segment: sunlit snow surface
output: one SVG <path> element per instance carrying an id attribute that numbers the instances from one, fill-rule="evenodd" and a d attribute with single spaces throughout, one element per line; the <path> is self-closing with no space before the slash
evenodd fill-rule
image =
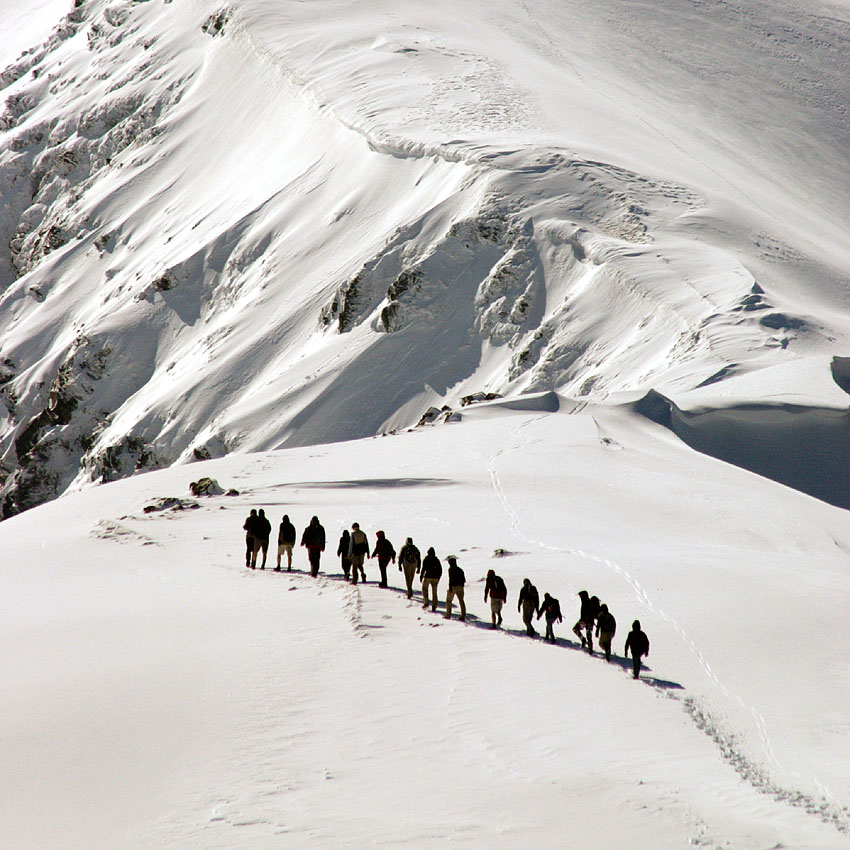
<path id="1" fill-rule="evenodd" d="M 457 421 L 384 438 L 225 459 L 140 476 L 55 501 L 3 523 L 0 640 L 3 848 L 206 848 L 445 847 L 675 848 L 840 848 L 850 844 L 848 730 L 846 711 L 850 539 L 845 512 L 686 449 L 661 428 L 622 410 L 578 414 L 479 407 Z M 468 623 L 449 622 L 405 598 L 400 572 L 391 564 L 389 590 L 378 588 L 375 561 L 367 562 L 368 585 L 345 585 L 334 553 L 339 532 L 357 520 L 372 539 L 381 528 L 398 549 L 406 537 L 458 558 L 467 576 Z M 294 573 L 245 570 L 242 523 L 250 508 L 263 506 L 275 526 L 287 512 L 300 530 L 317 513 L 330 539 L 318 580 L 309 577 L 304 549 L 296 548 Z M 612 663 L 583 653 L 572 633 L 581 588 L 601 596 L 619 620 Z M 526 637 L 515 603 L 523 577 L 561 600 L 565 622 L 556 625 L 557 647 Z M 492 632 L 482 590 L 489 567 L 504 575 L 510 594 L 501 631 Z M 639 618 L 653 645 L 640 683 L 621 652 L 632 619 Z M 193 499 L 187 490 L 190 476 L 210 475 L 240 495 Z M 169 495 L 186 501 L 184 510 L 144 512 Z"/>
<path id="2" fill-rule="evenodd" d="M 846 3 L 515 0 L 429 2 L 86 0 L 78 5 L 1 3 L 0 206 L 0 515 L 0 561 L 0 848 L 563 847 L 569 850 L 836 848 L 850 845 L 850 664 L 850 539 L 848 507 L 850 190 L 850 12 Z M 404 598 L 395 566 L 389 590 L 343 584 L 333 555 L 340 530 L 352 523 L 458 557 L 468 577 L 469 623 L 447 622 Z M 292 516 L 300 531 L 316 513 L 329 531 L 322 576 L 310 580 L 299 548 L 294 575 L 244 569 L 242 522 L 252 506 Z M 601 596 L 619 620 L 613 663 L 582 653 L 571 633 L 581 588 Z M 515 608 L 523 576 L 562 600 L 558 647 L 527 639 Z M 489 630 L 482 578 L 494 567 L 510 589 L 503 632 Z M 653 643 L 641 683 L 620 654 L 632 619 L 639 618 Z M 241 495 L 191 499 L 188 483 L 205 474 Z M 199 506 L 145 513 L 144 508 L 173 495 Z M 478 392 L 508 399 L 464 406 L 460 400 Z"/>

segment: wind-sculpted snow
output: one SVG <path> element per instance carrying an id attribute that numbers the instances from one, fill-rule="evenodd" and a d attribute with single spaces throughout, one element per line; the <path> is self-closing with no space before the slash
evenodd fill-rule
<path id="1" fill-rule="evenodd" d="M 812 192 L 849 147 L 848 117 L 838 94 L 848 75 L 842 20 L 782 7 L 771 14 L 745 4 L 691 4 L 684 18 L 673 0 L 652 9 L 625 10 L 614 0 L 592 9 L 554 4 L 466 4 L 467 17 L 448 7 L 320 4 L 229 3 L 78 2 L 45 42 L 22 55 L 0 75 L 4 105 L 0 123 L 0 307 L 2 514 L 8 516 L 74 488 L 156 467 L 240 451 L 352 439 L 416 424 L 428 408 L 454 407 L 470 394 L 556 391 L 583 401 L 652 388 L 678 396 L 812 354 L 837 354 L 850 335 L 846 298 L 846 191 Z M 694 52 L 694 30 L 705 24 L 735 33 Z M 762 58 L 746 87 L 728 71 L 752 55 Z M 663 44 L 647 32 L 669 32 Z M 775 121 L 780 100 L 789 113 Z"/>
<path id="2" fill-rule="evenodd" d="M 636 404 L 637 409 L 650 418 L 669 427 L 686 444 L 699 451 L 771 479 L 845 509 L 850 508 L 850 496 L 846 484 L 850 474 L 850 415 L 846 408 L 822 408 L 781 403 L 768 404 L 743 403 L 684 410 L 654 391 Z"/>

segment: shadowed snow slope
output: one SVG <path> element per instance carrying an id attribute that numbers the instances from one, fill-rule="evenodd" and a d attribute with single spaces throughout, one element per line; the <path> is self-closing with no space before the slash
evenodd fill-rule
<path id="1" fill-rule="evenodd" d="M 685 411 L 657 394 L 650 394 L 636 406 L 651 419 L 666 425 L 681 439 L 692 448 L 774 480 L 842 508 L 850 509 L 850 493 L 846 484 L 850 477 L 850 413 L 845 409 L 821 408 L 788 404 L 732 404 L 719 408 L 701 408 Z"/>
<path id="2" fill-rule="evenodd" d="M 663 850 L 682 847 L 837 849 L 850 844 L 850 752 L 846 711 L 850 541 L 845 512 L 689 450 L 656 424 L 612 406 L 575 415 L 501 407 L 465 409 L 462 420 L 383 438 L 208 461 L 192 468 L 192 477 L 208 475 L 240 495 L 190 498 L 188 469 L 165 469 L 57 500 L 0 524 L 0 663 L 3 758 L 0 762 L 0 847 L 18 850 L 64 848 L 349 848 L 536 847 Z M 375 561 L 367 562 L 368 585 L 343 584 L 335 552 L 339 531 L 356 519 L 371 539 L 382 528 L 397 548 L 411 535 L 419 546 L 457 555 L 467 577 L 468 622 L 446 621 L 406 597 L 398 568 L 390 566 L 390 590 L 377 587 Z M 286 512 L 300 529 L 317 513 L 330 537 L 319 579 L 308 577 L 304 549 L 296 549 L 293 573 L 245 570 L 242 523 L 250 508 L 263 506 L 276 526 Z M 612 664 L 583 652 L 571 633 L 581 588 L 601 596 L 618 620 Z M 515 605 L 524 576 L 562 601 L 555 646 L 527 638 Z M 504 576 L 509 590 L 502 631 L 491 632 L 482 579 L 491 566 Z M 639 618 L 652 643 L 640 683 L 620 653 L 632 619 Z M 182 498 L 184 509 L 144 512 L 165 497 Z"/>
<path id="3" fill-rule="evenodd" d="M 315 3 L 82 0 L 49 36 L 0 73 L 5 109 L 0 119 L 0 271 L 0 435 L 3 514 L 7 516 L 72 489 L 153 468 L 237 452 L 352 439 L 414 424 L 429 406 L 455 405 L 470 392 L 558 392 L 590 402 L 653 387 L 684 403 L 695 387 L 800 361 L 848 354 L 849 185 L 843 179 L 850 143 L 847 5 L 665 0 L 653 4 L 549 2 Z M 32 3 L 33 39 L 49 5 Z M 745 401 L 763 400 L 757 379 Z"/>

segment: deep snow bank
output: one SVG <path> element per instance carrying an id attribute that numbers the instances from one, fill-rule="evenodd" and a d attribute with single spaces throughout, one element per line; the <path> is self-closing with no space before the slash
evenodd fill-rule
<path id="1" fill-rule="evenodd" d="M 839 507 L 850 509 L 850 411 L 846 408 L 807 406 L 787 402 L 757 403 L 728 402 L 721 406 L 684 409 L 658 392 L 652 391 L 633 405 L 638 413 L 669 428 L 691 448 L 773 480 Z M 846 359 L 833 359 L 832 376 L 842 389 L 847 390 Z"/>

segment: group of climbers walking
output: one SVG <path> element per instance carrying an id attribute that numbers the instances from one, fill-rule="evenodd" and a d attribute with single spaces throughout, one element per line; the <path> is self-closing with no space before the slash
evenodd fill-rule
<path id="1" fill-rule="evenodd" d="M 381 587 L 389 587 L 387 571 L 390 563 L 396 563 L 405 580 L 407 599 L 413 599 L 415 576 L 420 576 L 424 609 L 438 610 L 438 587 L 444 571 L 433 547 L 429 547 L 424 558 L 410 536 L 398 554 L 383 530 L 377 531 L 374 547 L 370 547 L 368 535 L 355 522 L 340 535 L 337 552 L 344 577 L 354 585 L 366 581 L 365 559 L 377 559 Z M 607 662 L 611 660 L 612 642 L 616 632 L 616 620 L 606 604 L 582 589 L 577 595 L 581 599 L 579 617 L 572 630 L 588 653 L 593 654 L 593 640 L 595 635 Z M 521 615 L 528 637 L 538 636 L 532 621 L 544 617 L 546 624 L 545 641 L 555 643 L 554 624 L 564 622 L 559 600 L 545 592 L 541 601 L 538 591 L 529 578 L 525 578 L 517 598 L 517 610 Z M 259 568 L 265 570 L 271 527 L 263 509 L 252 509 L 243 526 L 246 533 L 246 567 L 256 570 L 259 553 L 263 555 Z M 459 620 L 466 620 L 465 588 L 466 578 L 454 555 L 446 557 L 448 586 L 446 594 L 444 618 L 451 619 L 455 599 L 460 609 Z M 508 590 L 503 578 L 490 568 L 485 578 L 484 601 L 489 603 L 492 629 L 499 628 L 503 623 L 502 610 L 508 598 Z M 306 548 L 312 577 L 318 576 L 322 552 L 326 545 L 325 529 L 314 515 L 301 535 L 301 545 Z M 639 678 L 642 658 L 649 655 L 649 640 L 636 619 L 625 643 L 624 654 L 632 658 L 634 678 Z M 279 527 L 276 571 L 281 571 L 282 555 L 287 555 L 287 571 L 292 571 L 292 553 L 298 534 L 288 515 L 284 515 Z"/>

